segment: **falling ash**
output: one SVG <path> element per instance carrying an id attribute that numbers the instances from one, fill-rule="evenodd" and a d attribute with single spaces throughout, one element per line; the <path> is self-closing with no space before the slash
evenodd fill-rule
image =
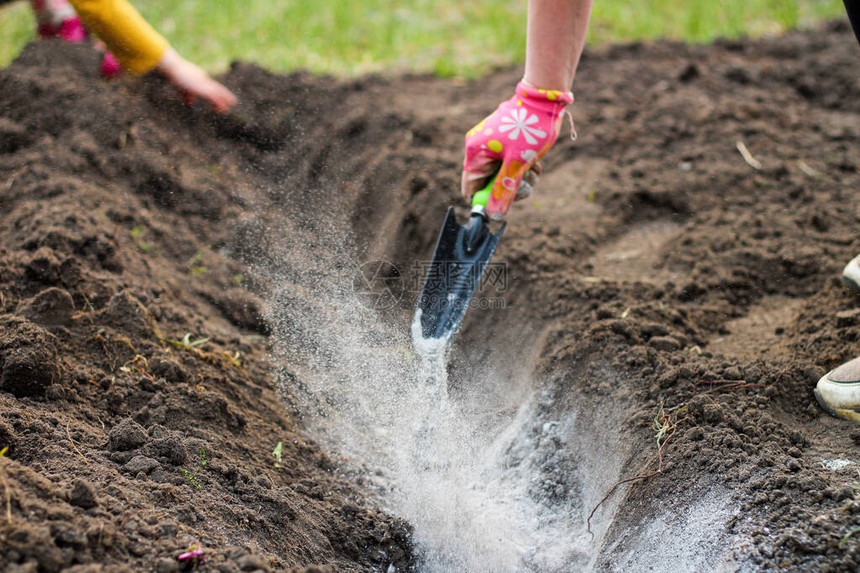
<path id="1" fill-rule="evenodd" d="M 308 237 L 296 232 L 279 260 L 288 261 L 277 271 L 265 270 L 274 286 L 269 296 L 275 358 L 280 365 L 281 383 L 290 386 L 289 395 L 302 394 L 300 409 L 308 414 L 305 422 L 334 451 L 347 457 L 371 479 L 391 511 L 412 524 L 423 573 L 464 572 L 569 571 L 572 564 L 585 563 L 587 540 L 580 519 L 583 508 L 563 496 L 551 500 L 542 487 L 547 464 L 555 463 L 551 449 L 562 447 L 568 420 L 548 426 L 537 414 L 538 399 L 532 393 L 530 380 L 522 380 L 514 398 L 498 380 L 511 375 L 503 360 L 473 370 L 467 384 L 480 390 L 452 398 L 448 396 L 448 362 L 444 346 L 417 347 L 423 358 L 415 357 L 407 329 L 394 328 L 376 312 L 357 303 L 348 277 L 357 265 L 340 250 L 295 245 Z"/>

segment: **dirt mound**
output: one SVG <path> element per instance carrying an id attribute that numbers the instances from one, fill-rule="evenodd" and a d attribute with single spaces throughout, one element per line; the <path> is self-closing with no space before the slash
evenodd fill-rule
<path id="1" fill-rule="evenodd" d="M 217 570 L 433 570 L 434 541 L 424 522 L 386 500 L 395 483 L 316 433 L 326 408 L 337 409 L 350 376 L 362 375 L 370 408 L 382 400 L 377 365 L 409 351 L 380 343 L 359 359 L 353 373 L 337 360 L 345 341 L 368 337 L 360 325 L 343 325 L 324 293 L 327 284 L 353 290 L 357 264 L 383 260 L 406 276 L 429 256 L 446 206 L 456 195 L 462 134 L 515 84 L 519 70 L 503 70 L 472 84 L 413 75 L 341 81 L 298 74 L 279 76 L 239 63 L 223 78 L 243 103 L 226 119 L 185 107 L 155 78 L 104 83 L 97 76 L 97 56 L 86 47 L 45 42 L 30 46 L 0 77 L 0 363 L 0 425 L 3 557 L 8 570 L 179 570 L 176 556 L 197 542 Z M 499 407 L 476 428 L 514 439 L 499 450 L 500 470 L 525 475 L 522 500 L 556 512 L 582 533 L 582 544 L 554 563 L 543 544 L 516 551 L 508 570 L 692 570 L 729 569 L 855 570 L 860 559 L 856 495 L 859 431 L 820 412 L 810 392 L 824 370 L 860 353 L 856 299 L 835 280 L 843 264 L 860 251 L 857 211 L 860 53 L 846 25 L 777 38 L 693 47 L 671 43 L 621 46 L 586 53 L 577 81 L 579 142 L 555 148 L 536 196 L 513 211 L 496 259 L 506 264 L 499 308 L 476 308 L 468 313 L 450 362 L 450 397 L 463 408 L 479 399 Z M 408 287 L 380 319 L 389 330 L 407 331 L 417 289 Z M 481 382 L 477 367 L 503 363 L 506 376 Z M 454 507 L 452 519 L 467 523 L 483 511 L 465 504 Z M 440 547 L 478 548 L 474 540 L 451 535 Z M 316 379 L 326 378 L 328 393 L 316 392 L 318 411 L 307 406 Z M 369 443 L 386 440 L 366 427 Z M 342 338 L 320 339 L 325 328 Z"/>
<path id="2" fill-rule="evenodd" d="M 284 135 L 253 105 L 239 111 L 255 118 L 219 120 L 183 108 L 159 82 L 102 83 L 94 72 L 97 55 L 85 47 L 47 42 L 29 46 L 18 60 L 1 74 L 3 208 L 0 352 L 3 460 L 3 554 L 7 569 L 52 571 L 87 566 L 87 570 L 179 570 L 176 556 L 197 542 L 205 552 L 207 563 L 223 571 L 282 570 L 319 564 L 335 570 L 376 571 L 391 564 L 406 569 L 412 557 L 407 526 L 377 509 L 360 490 L 338 476 L 337 463 L 320 449 L 277 395 L 268 358 L 262 299 L 251 291 L 235 244 L 249 205 L 264 204 L 275 185 L 251 173 L 261 149 L 272 150 Z M 302 81 L 274 77 L 273 94 L 283 97 L 282 85 L 303 91 Z M 262 108 L 268 103 L 243 94 Z M 254 69 L 254 78 L 270 77 Z M 279 443 L 280 462 L 272 453 Z"/>

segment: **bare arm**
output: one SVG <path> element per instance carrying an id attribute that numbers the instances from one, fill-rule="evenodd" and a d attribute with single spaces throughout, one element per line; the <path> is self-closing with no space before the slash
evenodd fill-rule
<path id="1" fill-rule="evenodd" d="M 527 197 L 541 172 L 540 158 L 554 145 L 562 124 L 565 107 L 573 101 L 572 84 L 583 49 L 593 0 L 529 0 L 528 12 L 526 63 L 523 81 L 517 85 L 514 97 L 500 105 L 493 113 L 469 131 L 466 136 L 464 169 L 461 180 L 461 192 L 468 199 L 485 186 L 490 178 L 495 176 L 486 206 L 487 214 L 494 219 L 503 218 L 515 197 Z M 522 182 L 528 173 L 528 186 Z"/>
<path id="2" fill-rule="evenodd" d="M 151 27 L 127 0 L 70 0 L 78 14 L 87 26 L 100 37 L 128 71 L 135 74 L 142 74 L 154 69 L 165 76 L 171 83 L 184 93 L 189 103 L 198 97 L 207 101 L 217 113 L 226 113 L 236 102 L 236 98 L 226 87 L 209 76 L 205 71 L 182 57 L 172 49 L 166 40 Z"/>
<path id="3" fill-rule="evenodd" d="M 583 50 L 593 0 L 529 0 L 526 59 L 524 80 L 530 85 L 538 88 L 565 91 L 571 90 L 576 70 Z"/>

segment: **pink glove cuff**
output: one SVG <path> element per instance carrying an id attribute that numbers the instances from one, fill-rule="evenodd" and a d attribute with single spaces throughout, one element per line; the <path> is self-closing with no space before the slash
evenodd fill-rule
<path id="1" fill-rule="evenodd" d="M 565 106 L 574 102 L 574 94 L 570 91 L 545 90 L 533 87 L 523 80 L 517 84 L 515 95 L 524 98 L 528 98 L 536 102 L 544 101 L 554 104 L 561 104 Z"/>
<path id="2" fill-rule="evenodd" d="M 487 207 L 488 216 L 498 220 L 506 214 L 526 173 L 554 144 L 558 136 L 559 118 L 568 104 L 573 103 L 573 93 L 533 88 L 522 81 L 517 84 L 515 94 L 511 99 L 501 104 L 496 111 L 470 130 L 466 136 L 466 155 L 464 170 L 470 179 L 481 179 L 492 175 L 495 167 L 501 162 L 501 167 L 495 180 Z"/>

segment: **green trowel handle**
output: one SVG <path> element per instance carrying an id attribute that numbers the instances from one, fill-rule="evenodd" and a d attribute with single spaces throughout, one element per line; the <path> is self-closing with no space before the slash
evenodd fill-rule
<path id="1" fill-rule="evenodd" d="M 472 208 L 479 205 L 486 208 L 489 200 L 491 190 L 495 181 L 495 177 L 491 177 L 487 185 L 480 191 L 474 194 L 472 198 Z"/>

